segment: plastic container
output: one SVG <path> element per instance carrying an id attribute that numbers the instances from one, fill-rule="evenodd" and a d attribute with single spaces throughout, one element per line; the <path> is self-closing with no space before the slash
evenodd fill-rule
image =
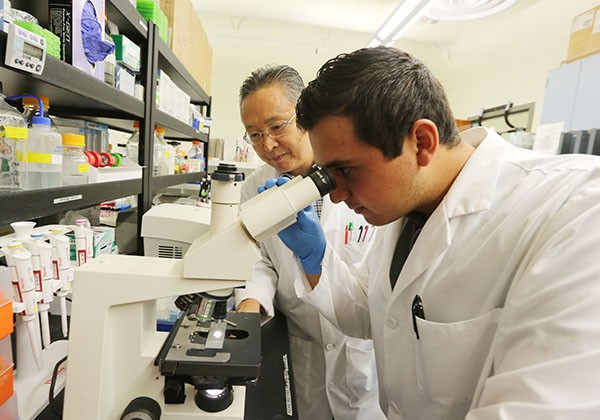
<path id="1" fill-rule="evenodd" d="M 29 130 L 28 163 L 28 174 L 27 189 L 35 189 L 57 187 L 62 185 L 62 137 L 60 133 L 52 128 L 49 117 L 35 116 L 32 119 L 32 126 Z"/>
<path id="2" fill-rule="evenodd" d="M 85 147 L 85 138 L 83 135 L 71 134 L 62 134 L 63 173 L 62 178 L 63 185 L 75 185 L 88 183 L 89 163 L 84 151 Z"/>
<path id="3" fill-rule="evenodd" d="M 205 170 L 204 152 L 202 146 L 201 141 L 197 140 L 192 141 L 192 146 L 189 150 L 187 154 L 188 158 L 189 172 L 200 172 Z"/>
<path id="4" fill-rule="evenodd" d="M 22 103 L 24 110 L 23 115 L 29 126 L 33 125 L 32 124 L 32 117 L 36 115 L 40 116 L 39 109 L 39 102 L 37 98 L 32 96 L 27 96 L 22 99 Z M 48 97 L 41 95 L 39 95 L 44 107 L 44 117 L 49 117 L 48 113 L 50 106 L 50 102 Z"/>
<path id="5" fill-rule="evenodd" d="M 177 174 L 183 173 L 182 168 L 184 161 L 185 152 L 181 148 L 181 143 L 177 141 L 171 141 L 167 142 L 171 150 L 171 153 L 173 157 L 174 173 Z"/>
<path id="6" fill-rule="evenodd" d="M 19 111 L 4 101 L 5 96 L 0 93 L 0 136 L 0 190 L 16 190 L 25 189 L 27 182 L 27 146 L 28 130 L 25 120 Z"/>
<path id="7" fill-rule="evenodd" d="M 133 132 L 126 144 L 126 155 L 128 159 L 137 164 L 139 164 L 139 142 L 140 138 L 139 131 L 139 121 L 133 121 Z"/>
<path id="8" fill-rule="evenodd" d="M 168 145 L 164 136 L 166 130 L 162 127 L 157 127 L 155 131 L 155 160 L 158 155 L 158 164 L 159 168 L 158 175 L 170 175 L 174 174 L 175 161 L 174 158 L 174 153 L 169 145 Z M 160 148 L 160 151 L 157 147 L 157 143 Z"/>
<path id="9" fill-rule="evenodd" d="M 153 176 L 160 176 L 160 171 L 161 163 L 163 159 L 163 148 L 155 126 L 153 144 L 153 161 L 152 172 Z"/>

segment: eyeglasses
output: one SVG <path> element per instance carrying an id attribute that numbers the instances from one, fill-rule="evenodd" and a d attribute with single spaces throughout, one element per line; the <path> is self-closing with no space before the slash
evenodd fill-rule
<path id="1" fill-rule="evenodd" d="M 293 114 L 287 121 L 282 122 L 278 122 L 269 127 L 264 131 L 245 132 L 243 138 L 247 143 L 251 145 L 256 146 L 262 143 L 264 139 L 265 134 L 274 139 L 280 138 L 284 133 L 289 124 L 293 121 L 297 114 Z"/>

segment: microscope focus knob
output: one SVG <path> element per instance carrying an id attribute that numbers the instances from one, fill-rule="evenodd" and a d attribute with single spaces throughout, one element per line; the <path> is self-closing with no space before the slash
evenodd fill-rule
<path id="1" fill-rule="evenodd" d="M 162 414 L 160 404 L 153 399 L 148 397 L 137 397 L 131 401 L 125 409 L 119 420 L 159 420 Z"/>
<path id="2" fill-rule="evenodd" d="M 185 393 L 185 383 L 181 380 L 177 378 L 170 378 L 165 380 L 165 384 L 163 392 L 165 404 L 184 404 L 186 396 Z"/>

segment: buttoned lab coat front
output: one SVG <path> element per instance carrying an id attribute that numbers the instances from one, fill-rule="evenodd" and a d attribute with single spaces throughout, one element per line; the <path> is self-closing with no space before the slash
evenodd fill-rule
<path id="1" fill-rule="evenodd" d="M 428 219 L 404 266 L 392 292 L 389 276 L 390 262 L 404 219 L 378 229 L 375 245 L 360 272 L 353 271 L 339 260 L 336 249 L 327 247 L 320 284 L 312 291 L 305 282 L 296 281 L 296 291 L 305 301 L 314 304 L 347 334 L 374 338 L 382 407 L 390 419 L 431 420 L 555 419 L 600 419 L 600 158 L 580 155 L 551 156 L 513 147 L 496 134 L 477 127 L 462 134 L 463 139 L 478 147 L 437 209 Z M 425 319 L 416 318 L 420 340 L 413 329 L 411 305 L 416 294 L 422 298 Z"/>
<path id="2" fill-rule="evenodd" d="M 296 399 L 301 419 L 317 420 L 346 419 L 376 420 L 386 418 L 379 407 L 376 371 L 372 341 L 345 336 L 310 305 L 297 298 L 293 287 L 294 279 L 306 277 L 297 258 L 276 236 L 261 244 L 262 260 L 256 265 L 254 278 L 247 281 L 246 288 L 236 291 L 237 303 L 246 298 L 253 298 L 259 301 L 269 317 L 274 316 L 273 300 L 280 311 L 287 316 Z M 321 220 L 327 239 L 342 259 L 353 264 L 360 264 L 372 242 L 373 229 L 365 231 L 366 222 L 344 205 L 334 205 L 326 196 L 323 201 Z M 257 194 L 257 188 L 269 178 L 277 178 L 280 174 L 269 165 L 264 165 L 252 173 L 244 183 L 242 190 L 242 202 Z M 352 228 L 346 245 L 346 227 L 352 221 Z"/>

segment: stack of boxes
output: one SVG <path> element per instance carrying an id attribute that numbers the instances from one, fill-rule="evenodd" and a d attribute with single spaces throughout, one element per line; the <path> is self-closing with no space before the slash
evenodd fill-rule
<path id="1" fill-rule="evenodd" d="M 167 17 L 161 9 L 159 4 L 153 0 L 137 0 L 136 7 L 139 13 L 146 19 L 154 22 L 157 26 L 159 30 L 159 35 L 162 40 L 167 44 L 168 38 L 169 23 Z"/>
<path id="2" fill-rule="evenodd" d="M 140 72 L 141 64 L 141 50 L 139 46 L 134 43 L 125 36 L 120 34 L 113 34 L 112 36 L 116 49 L 116 59 L 117 65 L 115 69 L 115 87 L 135 97 L 135 88 L 136 74 Z"/>
<path id="3" fill-rule="evenodd" d="M 17 419 L 17 399 L 14 390 L 13 360 L 10 335 L 13 331 L 13 323 L 12 296 L 11 281 L 8 267 L 0 266 L 0 419 Z"/>
<path id="4" fill-rule="evenodd" d="M 195 10 L 190 0 L 160 0 L 161 7 L 168 19 L 169 31 L 169 40 L 168 45 L 174 53 L 206 93 L 210 94 L 212 67 L 212 50 L 206 34 Z"/>

